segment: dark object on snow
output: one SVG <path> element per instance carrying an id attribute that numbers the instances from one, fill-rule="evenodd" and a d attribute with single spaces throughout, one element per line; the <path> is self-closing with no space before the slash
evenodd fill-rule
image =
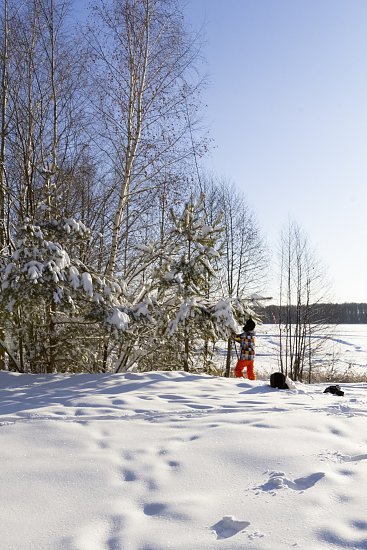
<path id="1" fill-rule="evenodd" d="M 286 378 L 284 374 L 280 372 L 276 372 L 271 374 L 270 379 L 270 385 L 272 388 L 285 389 L 289 389 L 288 385 L 286 383 Z"/>
<path id="2" fill-rule="evenodd" d="M 333 385 L 335 386 L 330 386 L 325 389 L 323 393 L 329 393 L 340 396 L 344 396 L 344 391 L 341 390 L 339 385 Z"/>

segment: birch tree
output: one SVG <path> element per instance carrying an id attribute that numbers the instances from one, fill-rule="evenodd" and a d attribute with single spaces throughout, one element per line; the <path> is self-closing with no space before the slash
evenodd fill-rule
<path id="1" fill-rule="evenodd" d="M 28 218 L 40 218 L 41 211 L 49 217 L 56 207 L 61 212 L 66 181 L 72 188 L 70 176 L 73 167 L 82 159 L 86 144 L 83 128 L 83 101 L 82 54 L 68 28 L 69 0 L 25 0 L 18 7 L 13 18 L 10 35 L 12 56 L 9 71 L 9 103 L 12 115 L 8 136 L 9 145 L 6 163 L 8 168 L 8 179 L 11 183 L 12 201 L 12 212 L 21 222 Z M 69 178 L 65 178 L 65 173 L 69 173 Z"/>
<path id="2" fill-rule="evenodd" d="M 287 228 L 281 234 L 280 262 L 279 313 L 278 313 L 280 336 L 279 359 L 282 372 L 295 380 L 311 380 L 312 370 L 317 360 L 317 355 L 325 344 L 327 338 L 319 338 L 318 334 L 327 332 L 325 324 L 320 317 L 320 312 L 316 305 L 326 301 L 329 287 L 325 271 L 311 247 L 308 237 L 296 223 L 290 222 Z"/>
<path id="3" fill-rule="evenodd" d="M 187 143 L 188 130 L 187 111 L 197 90 L 197 84 L 193 83 L 193 66 L 198 53 L 196 41 L 185 31 L 182 15 L 176 2 L 172 0 L 106 0 L 94 4 L 95 19 L 88 32 L 88 39 L 93 60 L 93 88 L 98 90 L 98 98 L 94 106 L 99 113 L 99 138 L 104 142 L 111 169 L 114 198 L 109 250 L 106 273 L 110 276 L 116 271 L 122 237 L 122 224 L 132 197 L 159 184 L 159 178 L 163 171 L 181 161 L 191 153 Z"/>
<path id="4" fill-rule="evenodd" d="M 9 231 L 6 222 L 6 200 L 7 194 L 6 190 L 5 157 L 5 153 L 8 125 L 7 115 L 8 97 L 8 64 L 9 50 L 8 45 L 9 41 L 8 37 L 9 33 L 8 18 L 8 1 L 4 0 L 2 19 L 2 32 L 1 36 L 2 40 L 1 57 L 1 120 L 0 165 L 0 251 L 1 255 L 5 254 Z M 5 369 L 5 359 L 4 338 L 5 334 L 4 327 L 0 324 L 0 370 Z"/>
<path id="5" fill-rule="evenodd" d="M 247 202 L 243 194 L 237 190 L 235 186 L 223 179 L 213 180 L 202 181 L 206 191 L 206 206 L 209 217 L 220 211 L 222 215 L 223 229 L 220 239 L 221 243 L 221 256 L 219 264 L 222 284 L 222 292 L 231 299 L 249 300 L 253 293 L 261 293 L 265 282 L 268 253 L 256 219 L 255 214 Z M 226 368 L 226 376 L 230 376 L 230 370 L 233 345 L 233 338 L 227 338 Z M 239 322 L 244 324 L 244 318 Z"/>
<path id="6" fill-rule="evenodd" d="M 3 7 L 3 12 L 1 20 L 2 25 L 1 62 L 1 126 L 0 159 L 0 250 L 3 251 L 6 245 L 6 234 L 7 234 L 5 210 L 6 206 L 6 195 L 5 162 L 5 153 L 8 128 L 8 69 L 9 47 L 8 0 L 4 0 Z"/>

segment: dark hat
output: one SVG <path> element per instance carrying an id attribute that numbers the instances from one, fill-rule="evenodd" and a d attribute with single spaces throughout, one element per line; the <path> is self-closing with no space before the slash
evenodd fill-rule
<path id="1" fill-rule="evenodd" d="M 256 324 L 251 318 L 247 320 L 245 326 L 244 324 L 243 330 L 246 332 L 253 331 L 255 328 Z"/>

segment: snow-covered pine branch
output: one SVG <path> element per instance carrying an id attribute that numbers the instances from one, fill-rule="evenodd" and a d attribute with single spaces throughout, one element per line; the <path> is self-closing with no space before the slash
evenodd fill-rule
<path id="1" fill-rule="evenodd" d="M 76 256 L 79 245 L 90 238 L 91 233 L 84 225 L 70 219 L 48 221 L 43 224 L 26 223 L 18 229 L 15 240 L 15 249 L 0 271 L 0 314 L 6 328 L 7 340 L 6 345 L 23 371 L 38 372 L 52 372 L 68 369 L 83 370 L 83 362 L 96 360 L 107 330 L 116 325 L 119 330 L 127 328 L 115 309 L 122 305 L 120 301 L 121 289 L 117 281 L 106 280 L 85 264 Z M 95 338 L 95 346 L 83 345 L 83 335 Z M 62 323 L 57 322 L 62 318 Z"/>

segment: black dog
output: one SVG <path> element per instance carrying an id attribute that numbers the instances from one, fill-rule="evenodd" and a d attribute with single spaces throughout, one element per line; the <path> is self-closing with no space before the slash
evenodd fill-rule
<path id="1" fill-rule="evenodd" d="M 341 390 L 339 385 L 333 385 L 335 386 L 330 386 L 325 389 L 323 393 L 329 393 L 340 396 L 344 396 L 344 391 Z"/>
<path id="2" fill-rule="evenodd" d="M 272 388 L 285 389 L 289 389 L 288 385 L 286 383 L 286 378 L 284 374 L 280 372 L 276 372 L 270 375 L 270 385 Z"/>

